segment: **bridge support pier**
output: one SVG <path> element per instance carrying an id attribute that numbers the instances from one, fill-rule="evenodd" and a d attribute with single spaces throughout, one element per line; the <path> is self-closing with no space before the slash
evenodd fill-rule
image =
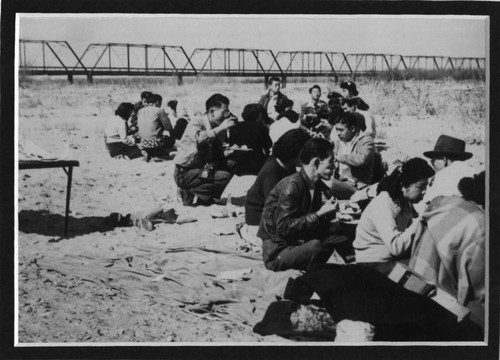
<path id="1" fill-rule="evenodd" d="M 68 72 L 67 78 L 68 76 L 68 80 L 70 84 L 73 84 L 73 74 L 69 73 Z"/>
<path id="2" fill-rule="evenodd" d="M 283 76 L 281 80 L 281 84 L 282 88 L 286 88 L 287 81 L 285 76 Z"/>
<path id="3" fill-rule="evenodd" d="M 92 74 L 87 74 L 87 82 L 91 84 L 93 83 L 93 78 Z"/>
<path id="4" fill-rule="evenodd" d="M 266 75 L 264 78 L 264 86 L 266 90 L 268 88 L 269 76 Z"/>
<path id="5" fill-rule="evenodd" d="M 178 82 L 177 80 L 177 85 L 180 86 L 184 85 L 183 84 L 183 77 L 179 75 L 177 78 Z"/>

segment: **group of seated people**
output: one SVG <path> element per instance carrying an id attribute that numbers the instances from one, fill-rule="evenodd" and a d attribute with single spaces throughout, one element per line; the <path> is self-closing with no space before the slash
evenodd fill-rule
<path id="1" fill-rule="evenodd" d="M 184 134 L 176 144 L 177 153 L 174 159 L 176 169 L 174 177 L 185 205 L 191 206 L 212 204 L 217 201 L 233 175 L 257 175 L 274 151 L 273 147 L 278 143 L 282 136 L 290 130 L 301 130 L 312 138 L 323 138 L 337 144 L 334 148 L 336 153 L 337 171 L 330 184 L 337 198 L 349 198 L 356 190 L 379 180 L 373 176 L 375 168 L 383 166 L 374 147 L 375 123 L 371 115 L 363 115 L 355 109 L 360 103 L 365 110 L 369 106 L 360 99 L 354 83 L 349 81 L 342 82 L 341 86 L 346 92 L 345 96 L 335 92 L 330 93 L 330 99 L 328 103 L 321 100 L 321 89 L 317 84 L 308 89 L 312 100 L 302 105 L 300 115 L 293 110 L 294 102 L 280 91 L 281 83 L 279 78 L 270 78 L 268 86 L 268 90 L 258 102 L 246 105 L 241 115 L 242 121 L 230 113 L 229 106 L 229 99 L 221 94 L 215 94 L 206 101 L 206 116 L 189 121 Z"/>
<path id="2" fill-rule="evenodd" d="M 161 146 L 173 147 L 174 142 L 167 140 L 177 138 L 174 177 L 182 203 L 187 206 L 205 206 L 224 202 L 220 198 L 233 175 L 256 175 L 255 182 L 248 191 L 245 204 L 245 224 L 240 233 L 241 237 L 261 242 L 264 263 L 267 269 L 274 271 L 293 269 L 307 271 L 328 262 L 335 250 L 347 263 L 366 267 L 388 276 L 398 263 L 402 263 L 455 298 L 459 304 L 470 309 L 473 322 L 482 328 L 484 324 L 485 270 L 485 171 L 478 174 L 464 162 L 473 155 L 465 150 L 465 141 L 446 135 L 439 136 L 433 150 L 422 153 L 430 162 L 418 157 L 403 161 L 388 175 L 374 176 L 377 160 L 374 142 L 376 131 L 374 119 L 367 111 L 369 107 L 358 95 L 355 84 L 350 81 L 341 82 L 341 87 L 347 94 L 330 93 L 328 103 L 321 100 L 321 89 L 316 85 L 310 88 L 311 100 L 302 106 L 300 115 L 293 111 L 293 102 L 280 92 L 280 79 L 271 78 L 267 92 L 259 101 L 244 108 L 241 122 L 230 110 L 228 97 L 216 93 L 206 100 L 205 116 L 188 121 L 181 135 L 177 134 L 169 121 L 162 120 L 161 111 L 148 97 L 144 106 L 137 111 L 133 106 L 121 104 L 116 113 L 124 123 L 136 112 L 140 142 L 134 154 L 146 151 L 150 155 Z M 354 231 L 350 232 L 335 219 L 340 205 L 337 200 L 357 202 L 362 212 Z M 119 138 L 122 144 L 110 146 L 110 153 L 134 147 L 126 131 L 122 131 Z"/>
<path id="3" fill-rule="evenodd" d="M 141 94 L 141 100 L 135 104 L 129 103 L 121 103 L 116 110 L 113 118 L 108 119 L 105 129 L 105 141 L 111 157 L 131 159 L 142 157 L 145 161 L 149 161 L 153 158 L 167 157 L 172 149 L 176 140 L 180 139 L 188 123 L 188 119 L 177 117 L 177 100 L 172 100 L 167 103 L 167 111 L 161 108 L 163 100 L 161 96 L 144 90 Z"/>

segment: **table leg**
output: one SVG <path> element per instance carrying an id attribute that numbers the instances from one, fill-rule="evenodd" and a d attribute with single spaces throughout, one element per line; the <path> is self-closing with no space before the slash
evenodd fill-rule
<path id="1" fill-rule="evenodd" d="M 71 193 L 72 173 L 73 167 L 69 165 L 67 175 L 68 179 L 67 183 L 66 204 L 65 216 L 64 231 L 64 237 L 67 237 L 68 228 L 68 224 L 69 210 Z"/>

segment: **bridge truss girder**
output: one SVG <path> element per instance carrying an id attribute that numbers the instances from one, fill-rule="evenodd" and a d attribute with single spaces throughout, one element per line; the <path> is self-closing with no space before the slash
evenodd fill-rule
<path id="1" fill-rule="evenodd" d="M 195 48 L 189 58 L 190 62 L 197 68 L 198 74 L 203 75 L 247 76 L 274 76 L 272 75 L 282 76 L 283 72 L 274 54 L 271 50 L 263 49 L 224 48 L 223 48 Z"/>
<path id="2" fill-rule="evenodd" d="M 88 70 L 91 74 L 122 75 L 196 75 L 197 71 L 191 64 L 187 55 L 183 48 L 179 46 L 153 45 L 147 44 L 111 43 L 102 44 L 98 44 L 94 43 L 89 45 L 80 58 L 80 63 L 86 63 Z M 79 63 L 74 66 L 74 70 L 78 69 Z M 187 59 L 187 65 L 184 63 Z"/>
<path id="3" fill-rule="evenodd" d="M 274 54 L 272 50 L 236 48 L 196 48 L 189 57 L 181 46 L 118 43 L 90 44 L 79 58 L 69 44 L 65 41 L 27 40 L 21 39 L 19 43 L 19 71 L 34 75 L 67 75 L 71 82 L 73 75 L 86 75 L 90 82 L 93 75 L 166 76 L 177 76 L 182 84 L 182 76 L 212 75 L 235 76 L 264 76 L 265 80 L 272 76 L 280 76 L 285 84 L 287 76 L 307 76 L 372 75 L 384 71 L 435 70 L 486 69 L 486 58 L 462 58 L 438 56 L 407 56 L 387 54 L 346 54 L 339 52 L 305 51 L 285 51 Z"/>
<path id="4" fill-rule="evenodd" d="M 277 53 L 276 57 L 283 70 L 285 75 L 316 76 L 333 76 L 338 77 L 339 74 L 348 74 L 352 75 L 352 70 L 348 62 L 344 53 L 336 52 L 308 51 L 283 51 Z"/>
<path id="5" fill-rule="evenodd" d="M 27 73 L 35 75 L 56 74 L 66 74 L 71 77 L 74 72 L 73 65 L 76 61 L 79 67 L 79 73 L 83 74 L 87 74 L 87 69 L 84 65 L 68 42 L 64 41 L 32 40 L 27 40 L 21 39 L 19 42 L 19 69 Z"/>

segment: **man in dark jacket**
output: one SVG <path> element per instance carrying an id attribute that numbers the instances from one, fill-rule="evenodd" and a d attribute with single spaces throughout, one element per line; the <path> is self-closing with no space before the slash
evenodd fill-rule
<path id="1" fill-rule="evenodd" d="M 278 113 L 274 107 L 279 103 L 282 98 L 288 98 L 280 92 L 281 84 L 281 80 L 277 77 L 271 77 L 268 83 L 268 89 L 267 93 L 262 96 L 258 103 L 262 105 L 266 110 L 269 116 L 272 120 L 276 120 Z"/>
<path id="2" fill-rule="evenodd" d="M 307 270 L 317 264 L 326 263 L 333 252 L 335 246 L 346 241 L 347 237 L 336 232 L 331 222 L 338 208 L 338 204 L 332 198 L 322 205 L 322 191 L 328 192 L 326 185 L 320 180 L 329 180 L 334 172 L 333 144 L 324 139 L 315 138 L 308 141 L 304 146 L 301 153 L 302 170 L 285 178 L 276 185 L 267 198 L 257 236 L 263 240 L 263 255 L 266 268 L 275 271 L 281 271 L 289 269 Z M 327 197 L 332 196 L 326 192 Z"/>

